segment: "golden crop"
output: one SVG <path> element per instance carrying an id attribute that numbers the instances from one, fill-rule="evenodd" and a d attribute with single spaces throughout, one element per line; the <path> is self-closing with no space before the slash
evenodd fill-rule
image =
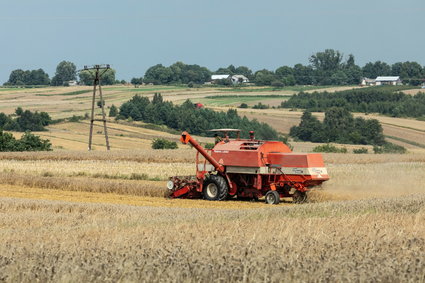
<path id="1" fill-rule="evenodd" d="M 24 200 L 3 198 L 0 204 L 0 280 L 8 282 L 58 281 L 101 282 L 110 281 L 232 282 L 236 281 L 251 282 L 334 281 L 422 282 L 425 278 L 424 260 L 425 248 L 425 195 L 402 198 L 320 203 L 315 204 L 269 207 L 246 210 L 226 210 L 138 207 L 121 205 L 89 204 L 78 204 L 65 202 Z"/>

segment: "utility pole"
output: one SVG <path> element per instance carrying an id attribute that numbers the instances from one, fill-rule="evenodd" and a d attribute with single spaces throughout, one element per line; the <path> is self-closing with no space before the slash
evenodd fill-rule
<path id="1" fill-rule="evenodd" d="M 110 149 L 109 140 L 107 131 L 106 118 L 104 106 L 104 102 L 102 93 L 101 84 L 101 77 L 106 71 L 110 69 L 110 65 L 108 64 L 106 65 L 95 65 L 91 67 L 84 66 L 84 71 L 94 70 L 93 92 L 91 112 L 90 125 L 89 141 L 88 150 L 91 151 L 92 147 L 93 131 L 94 121 L 102 121 L 103 123 L 105 137 L 106 143 L 106 147 L 109 152 Z M 100 104 L 102 115 L 102 119 L 95 119 L 95 106 L 96 94 L 97 86 L 99 90 Z"/>

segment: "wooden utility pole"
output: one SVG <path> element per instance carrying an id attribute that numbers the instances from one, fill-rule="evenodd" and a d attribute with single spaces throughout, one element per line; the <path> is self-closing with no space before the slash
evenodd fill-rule
<path id="1" fill-rule="evenodd" d="M 104 106 L 104 102 L 102 93 L 101 84 L 101 78 L 104 73 L 109 69 L 110 69 L 110 65 L 95 65 L 91 67 L 84 66 L 84 70 L 95 70 L 94 76 L 93 89 L 92 106 L 91 111 L 90 126 L 89 141 L 88 150 L 91 151 L 92 147 L 93 131 L 94 121 L 102 121 L 103 123 L 105 137 L 106 143 L 106 147 L 109 152 L 110 149 L 109 140 L 107 131 L 106 118 Z M 95 108 L 96 94 L 97 86 L 99 90 L 100 104 L 102 115 L 102 119 L 95 119 Z"/>

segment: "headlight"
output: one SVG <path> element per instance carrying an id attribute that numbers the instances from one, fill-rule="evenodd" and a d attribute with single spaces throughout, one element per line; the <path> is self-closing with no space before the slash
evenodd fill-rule
<path id="1" fill-rule="evenodd" d="M 170 181 L 167 182 L 167 187 L 170 191 L 171 190 L 174 188 L 174 182 L 170 180 Z"/>

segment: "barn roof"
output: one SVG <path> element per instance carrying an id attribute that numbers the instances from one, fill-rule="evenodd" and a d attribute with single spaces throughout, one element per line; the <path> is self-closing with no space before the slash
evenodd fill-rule
<path id="1" fill-rule="evenodd" d="M 228 75 L 225 74 L 223 75 L 212 75 L 211 78 L 212 80 L 216 80 L 225 79 L 229 78 L 230 75 L 226 74 Z"/>
<path id="2" fill-rule="evenodd" d="M 398 76 L 378 76 L 376 79 L 377 83 L 379 81 L 383 82 L 381 81 L 397 81 L 401 78 Z"/>

